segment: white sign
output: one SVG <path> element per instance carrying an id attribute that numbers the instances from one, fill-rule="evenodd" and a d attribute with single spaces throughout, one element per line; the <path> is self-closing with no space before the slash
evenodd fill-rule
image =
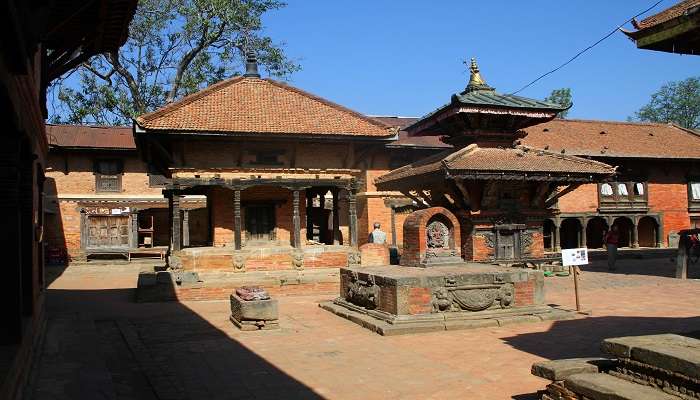
<path id="1" fill-rule="evenodd" d="M 587 248 L 576 248 L 572 249 L 561 249 L 562 259 L 562 265 L 565 266 L 584 265 L 588 264 L 588 255 Z"/>

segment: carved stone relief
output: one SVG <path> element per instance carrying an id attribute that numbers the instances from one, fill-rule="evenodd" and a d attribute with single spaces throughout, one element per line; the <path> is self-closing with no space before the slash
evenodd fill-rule
<path id="1" fill-rule="evenodd" d="M 433 301 L 432 299 L 433 312 L 481 311 L 494 307 L 499 307 L 503 309 L 511 307 L 514 299 L 514 286 L 510 283 L 479 285 L 467 285 L 457 286 L 447 278 L 446 286 L 437 288 L 433 290 Z"/>
<path id="2" fill-rule="evenodd" d="M 450 231 L 446 224 L 440 221 L 434 221 L 428 224 L 426 231 L 427 235 L 427 247 L 435 249 L 448 249 L 450 241 Z"/>
<path id="3" fill-rule="evenodd" d="M 380 288 L 373 282 L 362 281 L 356 277 L 352 277 L 346 288 L 346 293 L 345 298 L 348 302 L 367 309 L 372 310 L 378 307 L 379 296 Z"/>

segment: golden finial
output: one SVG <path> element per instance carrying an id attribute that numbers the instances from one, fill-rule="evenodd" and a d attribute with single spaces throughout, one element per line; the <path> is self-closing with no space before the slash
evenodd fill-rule
<path id="1" fill-rule="evenodd" d="M 477 62 L 475 58 L 471 58 L 469 65 L 465 59 L 464 64 L 469 66 L 470 73 L 470 79 L 465 92 L 470 92 L 476 90 L 494 90 L 489 86 L 488 86 L 480 74 L 479 68 Z"/>

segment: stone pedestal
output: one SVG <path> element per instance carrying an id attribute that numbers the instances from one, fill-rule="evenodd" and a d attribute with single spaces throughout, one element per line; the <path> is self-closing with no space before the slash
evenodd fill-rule
<path id="1" fill-rule="evenodd" d="M 340 297 L 331 302 L 322 303 L 321 307 L 383 335 L 402 334 L 429 331 L 461 329 L 488 326 L 497 326 L 514 323 L 573 318 L 574 313 L 556 309 L 544 304 L 543 272 L 524 269 L 462 263 L 458 265 L 426 268 L 389 266 L 341 269 Z"/>
<path id="2" fill-rule="evenodd" d="M 276 299 L 256 300 L 244 300 L 234 292 L 230 295 L 231 309 L 231 315 L 230 319 L 235 326 L 242 330 L 247 331 L 276 329 L 279 328 L 278 319 L 278 303 Z"/>

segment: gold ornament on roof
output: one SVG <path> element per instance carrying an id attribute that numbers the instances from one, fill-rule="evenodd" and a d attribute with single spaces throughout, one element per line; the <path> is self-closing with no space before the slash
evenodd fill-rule
<path id="1" fill-rule="evenodd" d="M 470 79 L 466 89 L 464 93 L 466 93 L 477 90 L 493 90 L 484 80 L 481 76 L 479 68 L 477 62 L 475 58 L 471 58 L 469 65 L 465 59 L 464 64 L 469 66 L 470 73 Z"/>

